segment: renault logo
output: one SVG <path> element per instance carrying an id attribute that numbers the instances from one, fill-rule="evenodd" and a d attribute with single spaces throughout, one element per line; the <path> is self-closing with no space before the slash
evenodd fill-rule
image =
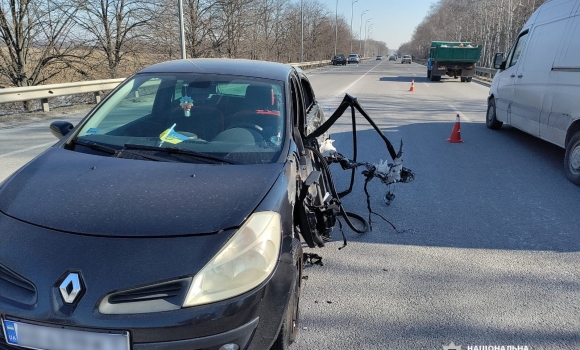
<path id="1" fill-rule="evenodd" d="M 64 301 L 69 304 L 72 304 L 80 294 L 82 291 L 82 287 L 80 277 L 78 273 L 72 272 L 68 274 L 68 275 L 59 286 L 60 293 Z"/>

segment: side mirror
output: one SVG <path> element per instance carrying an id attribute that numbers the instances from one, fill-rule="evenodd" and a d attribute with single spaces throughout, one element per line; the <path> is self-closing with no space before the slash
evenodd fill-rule
<path id="1" fill-rule="evenodd" d="M 494 58 L 493 65 L 495 69 L 505 69 L 505 63 L 503 64 L 503 68 L 501 68 L 502 64 L 504 60 L 504 53 L 496 53 Z"/>
<path id="2" fill-rule="evenodd" d="M 55 121 L 50 124 L 50 131 L 53 135 L 59 139 L 61 139 L 73 129 L 73 125 L 69 122 L 63 121 Z"/>

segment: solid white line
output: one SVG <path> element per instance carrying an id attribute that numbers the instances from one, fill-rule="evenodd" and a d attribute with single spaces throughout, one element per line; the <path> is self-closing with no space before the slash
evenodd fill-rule
<path id="1" fill-rule="evenodd" d="M 458 114 L 460 115 L 460 119 L 462 119 L 468 122 L 471 122 L 471 120 L 457 109 L 456 107 L 450 104 L 448 106 L 452 109 Z"/>
<path id="2" fill-rule="evenodd" d="M 369 73 L 379 66 L 382 62 L 380 62 L 380 63 L 376 65 L 344 89 L 342 90 L 334 96 L 332 97 L 319 102 L 319 104 L 323 107 L 325 106 L 323 105 L 334 104 L 335 100 L 343 98 L 344 94 L 356 84 Z"/>
<path id="3" fill-rule="evenodd" d="M 46 148 L 56 143 L 56 141 L 54 142 L 46 143 L 34 146 L 33 146 L 23 149 L 2 154 L 0 154 L 0 158 L 6 157 L 9 156 L 16 154 L 25 152 L 38 148 Z"/>

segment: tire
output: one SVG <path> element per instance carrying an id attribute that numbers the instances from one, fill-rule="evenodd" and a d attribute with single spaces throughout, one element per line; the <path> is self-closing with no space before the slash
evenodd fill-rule
<path id="1" fill-rule="evenodd" d="M 299 328 L 299 302 L 301 293 L 302 269 L 302 260 L 300 259 L 296 262 L 297 274 L 296 281 L 293 287 L 293 291 L 289 299 L 286 314 L 277 338 L 272 346 L 269 350 L 288 350 L 291 344 L 293 344 L 297 337 Z"/>
<path id="2" fill-rule="evenodd" d="M 488 107 L 486 115 L 486 126 L 490 129 L 496 130 L 500 129 L 503 124 L 504 123 L 496 119 L 496 110 L 495 101 L 493 97 L 488 103 Z"/>
<path id="3" fill-rule="evenodd" d="M 472 81 L 472 77 L 466 77 L 466 82 L 471 82 Z"/>
<path id="4" fill-rule="evenodd" d="M 569 141 L 566 148 L 564 164 L 566 177 L 573 183 L 580 186 L 580 131 L 576 131 L 576 132 Z"/>
<path id="5" fill-rule="evenodd" d="M 461 77 L 461 82 L 466 82 L 466 77 Z"/>
<path id="6" fill-rule="evenodd" d="M 441 80 L 441 76 L 436 76 L 432 74 L 430 78 L 432 82 L 433 81 L 439 81 Z"/>
<path id="7" fill-rule="evenodd" d="M 430 78 L 431 76 L 431 70 L 428 70 L 427 73 L 427 78 Z"/>

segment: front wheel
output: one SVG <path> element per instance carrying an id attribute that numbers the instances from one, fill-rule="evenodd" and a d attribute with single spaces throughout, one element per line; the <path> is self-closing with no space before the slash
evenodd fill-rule
<path id="1" fill-rule="evenodd" d="M 472 81 L 472 77 L 466 77 L 466 82 L 471 82 Z"/>
<path id="2" fill-rule="evenodd" d="M 431 70 L 428 70 L 427 73 L 427 78 L 431 78 Z"/>
<path id="3" fill-rule="evenodd" d="M 496 109 L 494 97 L 489 100 L 488 107 L 486 117 L 486 125 L 489 129 L 493 129 L 495 130 L 500 129 L 503 123 L 496 118 Z"/>
<path id="4" fill-rule="evenodd" d="M 572 137 L 569 141 L 566 148 L 564 164 L 565 168 L 565 172 L 568 179 L 573 183 L 580 186 L 580 131 L 577 131 Z"/>
<path id="5" fill-rule="evenodd" d="M 297 275 L 295 284 L 288 302 L 287 310 L 278 337 L 270 349 L 271 350 L 288 350 L 295 341 L 296 340 L 299 328 L 299 302 L 301 293 L 302 273 L 302 260 L 298 259 L 296 263 Z"/>

